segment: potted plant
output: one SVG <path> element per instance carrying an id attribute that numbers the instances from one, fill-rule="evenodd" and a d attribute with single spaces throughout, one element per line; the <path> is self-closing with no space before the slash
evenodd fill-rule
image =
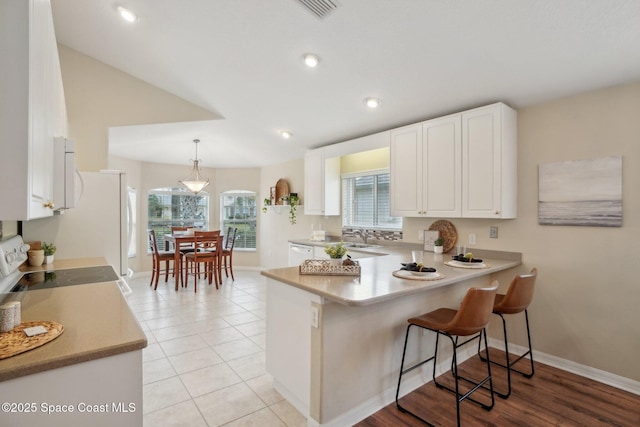
<path id="1" fill-rule="evenodd" d="M 296 208 L 299 204 L 299 198 L 296 193 L 291 193 L 289 196 L 289 206 L 290 204 L 289 217 L 290 222 L 292 225 L 296 224 Z"/>
<path id="2" fill-rule="evenodd" d="M 282 205 L 289 205 L 290 200 L 290 196 L 289 195 L 285 195 L 280 198 L 281 202 L 282 200 Z"/>
<path id="3" fill-rule="evenodd" d="M 45 264 L 52 264 L 54 260 L 54 253 L 56 252 L 57 248 L 54 243 L 51 243 L 43 242 L 42 246 L 42 250 L 44 251 L 45 260 Z"/>
<path id="4" fill-rule="evenodd" d="M 438 237 L 434 242 L 434 253 L 438 253 L 439 254 L 443 253 L 443 249 L 444 239 L 443 237 Z"/>
<path id="5" fill-rule="evenodd" d="M 347 248 L 343 245 L 343 241 L 334 245 L 327 246 L 324 250 L 329 256 L 332 260 L 336 260 L 333 262 L 341 266 L 343 257 L 347 252 Z"/>

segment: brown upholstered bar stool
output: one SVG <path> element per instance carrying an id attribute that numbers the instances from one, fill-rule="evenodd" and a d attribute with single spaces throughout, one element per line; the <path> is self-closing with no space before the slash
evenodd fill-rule
<path id="1" fill-rule="evenodd" d="M 457 348 L 483 335 L 486 343 L 486 326 L 489 322 L 498 285 L 498 281 L 494 281 L 489 288 L 470 288 L 464 298 L 459 309 L 440 308 L 434 311 L 409 319 L 406 334 L 396 396 L 396 406 L 401 412 L 405 412 L 430 425 L 430 423 L 416 414 L 401 406 L 399 402 L 399 394 L 402 376 L 406 373 L 428 362 L 433 360 L 433 379 L 436 386 L 454 393 L 456 397 L 457 426 L 460 426 L 460 402 L 467 398 L 487 410 L 491 410 L 494 404 L 493 387 L 491 376 L 491 364 L 487 356 L 486 362 L 487 368 L 487 376 L 479 382 L 475 382 L 458 375 L 457 360 Z M 430 330 L 436 332 L 435 352 L 433 356 L 404 370 L 404 362 L 409 334 L 412 326 Z M 437 382 L 435 373 L 437 364 L 438 344 L 440 335 L 444 335 L 450 339 L 453 351 L 452 362 L 452 373 L 455 379 L 455 390 Z M 491 398 L 491 404 L 485 404 L 469 396 L 484 385 L 488 381 Z M 472 388 L 462 396 L 459 388 L 459 378 L 474 384 Z M 474 336 L 459 344 L 457 339 L 461 337 Z"/>
<path id="2" fill-rule="evenodd" d="M 516 275 L 510 284 L 506 294 L 497 294 L 495 298 L 493 309 L 493 313 L 499 316 L 502 320 L 504 339 L 506 365 L 493 361 L 491 363 L 498 365 L 507 369 L 507 381 L 508 387 L 506 393 L 495 392 L 502 398 L 507 399 L 511 392 L 511 370 L 519 373 L 527 378 L 531 378 L 534 374 L 534 367 L 528 313 L 527 309 L 532 300 L 537 273 L 537 269 L 534 267 L 528 275 Z M 515 314 L 523 312 L 524 310 L 529 350 L 512 361 L 510 359 L 509 354 L 505 314 Z M 529 354 L 530 364 L 530 372 L 526 373 L 513 368 L 513 365 L 522 359 Z M 479 341 L 478 350 L 478 354 L 483 361 L 486 359 L 482 357 Z"/>

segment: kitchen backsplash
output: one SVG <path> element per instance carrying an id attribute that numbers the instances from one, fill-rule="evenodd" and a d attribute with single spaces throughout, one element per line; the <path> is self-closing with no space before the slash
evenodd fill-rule
<path id="1" fill-rule="evenodd" d="M 373 229 L 349 228 L 342 228 L 342 238 L 356 239 L 359 238 L 364 240 L 363 232 L 367 241 L 375 240 L 379 240 L 394 241 L 403 239 L 403 232 L 400 230 L 392 231 L 388 231 Z"/>

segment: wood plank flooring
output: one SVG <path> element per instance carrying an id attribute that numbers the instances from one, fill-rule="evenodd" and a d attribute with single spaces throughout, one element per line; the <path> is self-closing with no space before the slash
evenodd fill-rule
<path id="1" fill-rule="evenodd" d="M 640 426 L 640 396 L 536 362 L 534 376 L 530 380 L 517 373 L 512 374 L 512 394 L 506 401 L 496 396 L 494 409 L 487 411 L 468 400 L 461 403 L 461 425 L 466 427 L 485 426 L 582 426 L 610 426 L 633 427 Z M 452 393 L 436 388 L 432 382 L 401 398 L 401 405 L 438 426 L 456 426 L 455 398 Z M 393 403 L 357 424 L 358 427 L 378 427 L 425 426 L 411 415 L 400 412 Z M 475 380 L 486 374 L 486 366 L 475 356 L 460 366 L 460 373 Z M 506 370 L 492 364 L 493 385 L 506 392 Z M 491 348 L 491 357 L 504 362 L 504 353 Z M 453 385 L 453 379 L 449 372 L 439 378 L 443 383 Z M 488 394 L 482 390 L 473 395 L 479 400 L 488 401 Z M 516 367 L 527 371 L 529 361 L 522 360 Z"/>

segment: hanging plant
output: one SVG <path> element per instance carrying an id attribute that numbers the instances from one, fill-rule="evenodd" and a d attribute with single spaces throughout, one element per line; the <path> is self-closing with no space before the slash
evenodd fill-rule
<path id="1" fill-rule="evenodd" d="M 289 204 L 290 208 L 289 213 L 289 218 L 290 222 L 292 225 L 296 224 L 296 207 L 298 206 L 299 202 L 299 197 L 295 194 L 293 193 L 289 195 Z"/>
<path id="2" fill-rule="evenodd" d="M 271 204 L 271 199 L 269 198 L 264 198 L 264 204 L 262 209 L 263 213 L 266 213 L 268 209 L 268 205 L 269 207 Z"/>

